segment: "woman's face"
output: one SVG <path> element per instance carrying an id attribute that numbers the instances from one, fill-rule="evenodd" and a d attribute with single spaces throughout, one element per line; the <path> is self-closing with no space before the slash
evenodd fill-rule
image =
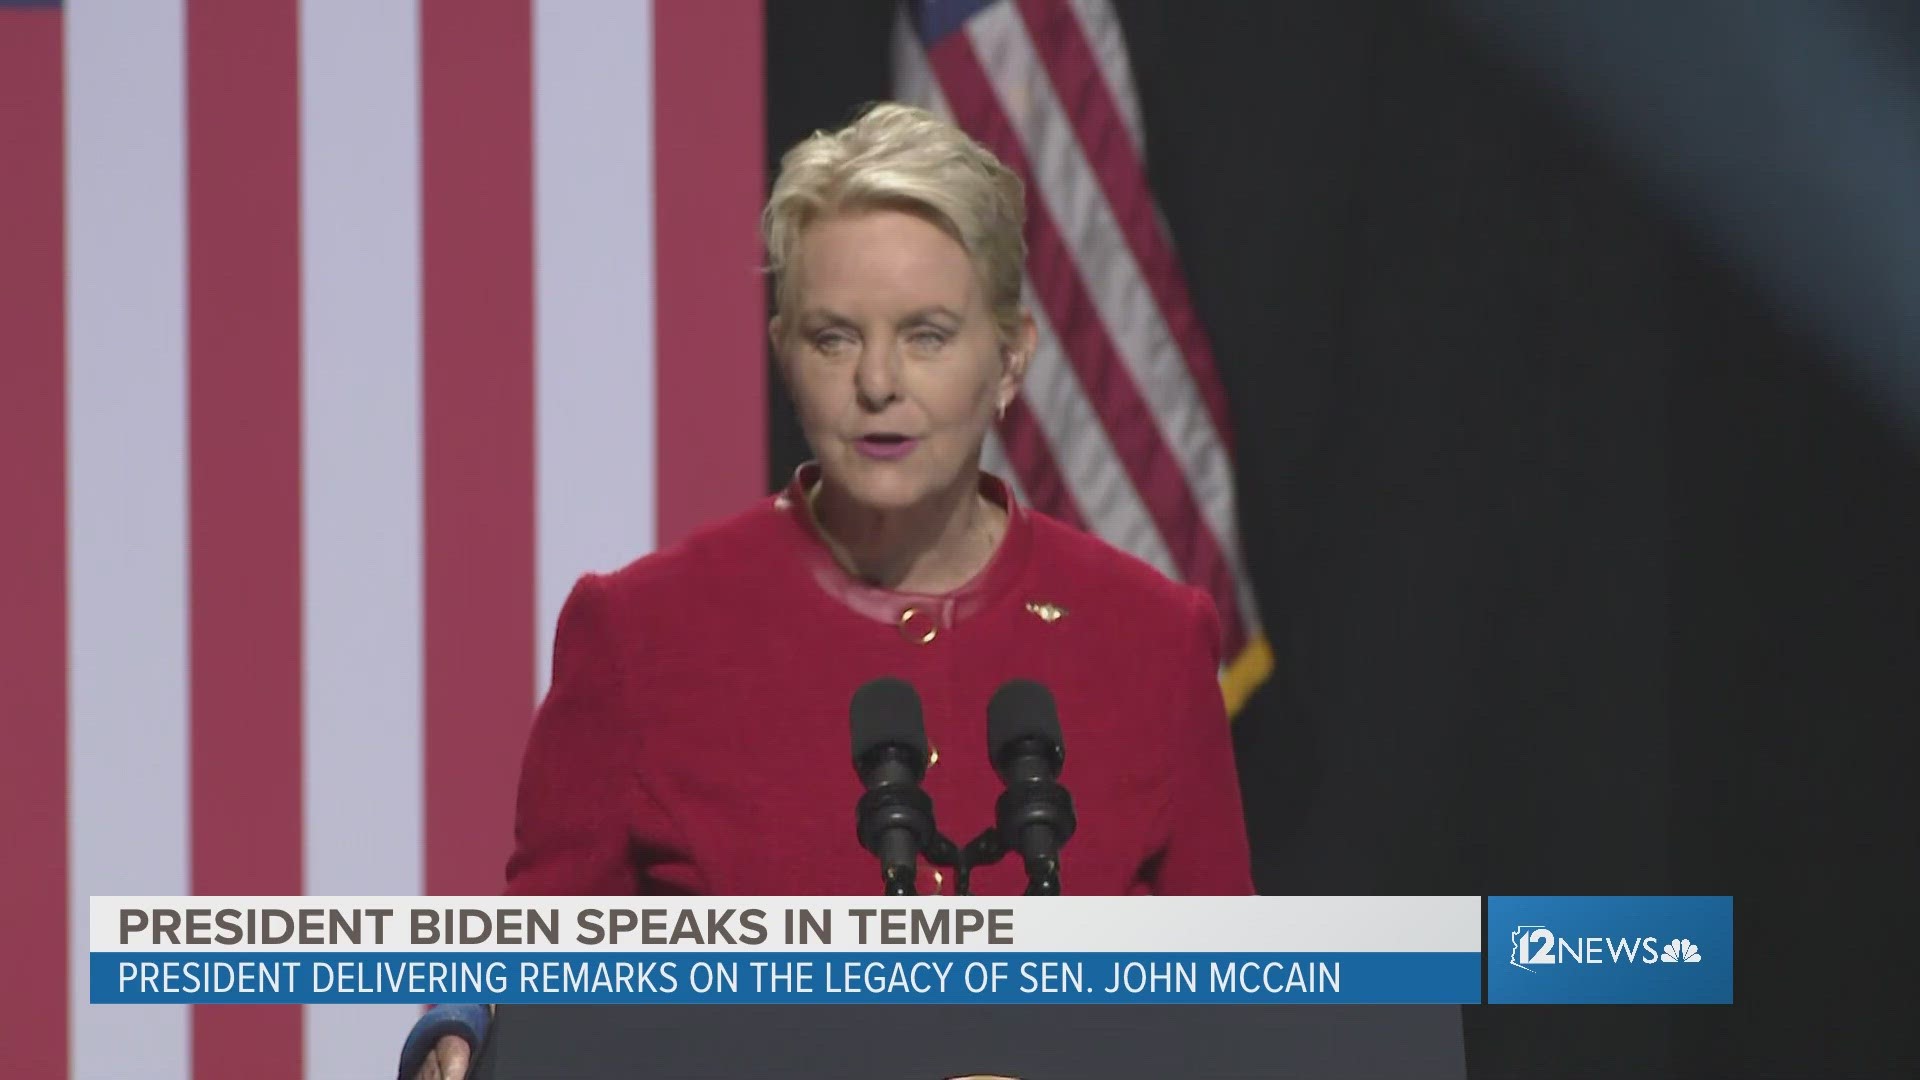
<path id="1" fill-rule="evenodd" d="M 1032 345 L 1029 325 L 1018 348 L 1003 347 L 988 302 L 965 248 L 937 227 L 916 215 L 890 209 L 835 214 L 812 224 L 800 238 L 794 308 L 774 323 L 773 335 L 806 438 L 834 486 L 860 503 L 884 510 L 906 509 L 972 480 L 982 443 L 999 407 L 1015 393 Z"/>

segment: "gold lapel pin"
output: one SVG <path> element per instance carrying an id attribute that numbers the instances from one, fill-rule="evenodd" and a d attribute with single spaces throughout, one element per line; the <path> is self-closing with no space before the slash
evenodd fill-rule
<path id="1" fill-rule="evenodd" d="M 1037 616 L 1044 622 L 1050 624 L 1058 620 L 1067 614 L 1066 610 L 1054 604 L 1046 602 L 1030 602 L 1025 605 L 1027 610 Z"/>

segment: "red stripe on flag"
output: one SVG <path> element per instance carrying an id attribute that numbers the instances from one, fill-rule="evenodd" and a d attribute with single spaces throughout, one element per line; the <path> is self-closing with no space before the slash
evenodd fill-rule
<path id="1" fill-rule="evenodd" d="M 1008 406 L 999 428 L 1003 446 L 1032 507 L 1083 531 L 1087 531 L 1087 522 L 1063 477 L 1034 415 L 1023 398 L 1016 397 Z"/>
<path id="2" fill-rule="evenodd" d="M 1080 21 L 1067 0 L 1018 0 L 1017 6 L 1066 114 L 1071 118 L 1083 152 L 1099 182 L 1157 304 L 1189 368 L 1221 442 L 1231 454 L 1232 431 L 1226 396 L 1208 338 L 1200 323 L 1173 249 L 1160 223 L 1146 172 L 1131 140 L 1113 91 L 1097 62 Z"/>
<path id="3" fill-rule="evenodd" d="M 512 834 L 512 812 L 519 758 L 530 725 L 535 681 L 534 306 L 532 20 L 529 0 L 424 0 L 421 10 L 422 260 L 424 486 L 425 882 L 429 894 L 485 894 L 500 891 Z"/>
<path id="4" fill-rule="evenodd" d="M 19 881 L 0 893 L 0 922 L 11 927 L 8 966 L 14 974 L 0 982 L 0 1014 L 8 1031 L 5 1056 L 11 1075 L 64 1076 L 68 1069 L 67 842 L 67 626 L 66 569 L 64 173 L 62 23 L 59 11 L 0 12 L 0 142 L 9 163 L 0 170 L 0 351 L 0 490 L 7 492 L 7 525 L 0 529 L 0 686 L 5 688 L 10 744 L 0 759 L 0 822 Z"/>
<path id="5" fill-rule="evenodd" d="M 928 51 L 929 60 L 961 125 L 988 146 L 1027 181 L 1029 270 L 1036 292 L 1051 318 L 1062 348 L 1166 544 L 1183 579 L 1211 593 L 1223 624 L 1227 656 L 1236 655 L 1247 639 L 1231 569 L 1192 494 L 1178 460 L 1165 443 L 1152 412 L 1129 373 L 1041 196 L 1023 147 L 1010 124 L 966 35 L 950 34 Z"/>
<path id="6" fill-rule="evenodd" d="M 657 544 L 660 548 L 766 494 L 766 289 L 758 272 L 761 240 L 755 225 L 766 190 L 766 93 L 764 89 L 764 21 L 759 0 L 706 0 L 700 4 L 653 5 L 653 205 L 655 209 L 655 437 L 657 441 Z"/>
<path id="7" fill-rule="evenodd" d="M 191 888 L 198 894 L 297 894 L 302 891 L 300 602 L 300 331 L 297 10 L 295 0 L 191 0 L 186 9 L 189 427 Z M 302 1056 L 299 1008 L 195 1006 L 192 1026 L 193 1076 L 212 1078 L 298 1073 Z"/>
<path id="8" fill-rule="evenodd" d="M 766 491 L 765 295 L 756 217 L 765 193 L 763 51 L 763 14 L 761 0 L 705 0 L 699 3 L 656 3 L 654 10 L 655 229 L 657 488 L 657 545 L 665 547 L 700 525 L 735 511 Z"/>

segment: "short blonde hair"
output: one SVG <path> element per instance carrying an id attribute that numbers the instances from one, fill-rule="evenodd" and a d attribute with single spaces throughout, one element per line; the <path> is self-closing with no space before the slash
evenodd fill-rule
<path id="1" fill-rule="evenodd" d="M 959 242 L 974 262 L 1002 338 L 1012 341 L 1022 322 L 1021 287 L 1025 258 L 1023 181 L 988 150 L 951 123 L 921 108 L 886 101 L 867 108 L 853 122 L 834 132 L 819 131 L 787 151 L 762 216 L 762 231 L 775 288 L 776 311 L 784 316 L 793 310 L 799 243 L 805 229 L 825 215 L 845 210 L 894 209 L 921 216 Z"/>

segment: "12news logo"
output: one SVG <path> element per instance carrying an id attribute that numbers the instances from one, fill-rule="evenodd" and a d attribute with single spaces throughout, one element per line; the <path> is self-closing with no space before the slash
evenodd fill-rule
<path id="1" fill-rule="evenodd" d="M 1598 937 L 1559 938 L 1545 926 L 1521 924 L 1511 935 L 1510 965 L 1531 972 L 1535 965 L 1574 964 L 1616 964 L 1701 963 L 1701 953 L 1689 938 L 1673 938 L 1663 948 L 1657 937 L 1625 938 Z"/>

